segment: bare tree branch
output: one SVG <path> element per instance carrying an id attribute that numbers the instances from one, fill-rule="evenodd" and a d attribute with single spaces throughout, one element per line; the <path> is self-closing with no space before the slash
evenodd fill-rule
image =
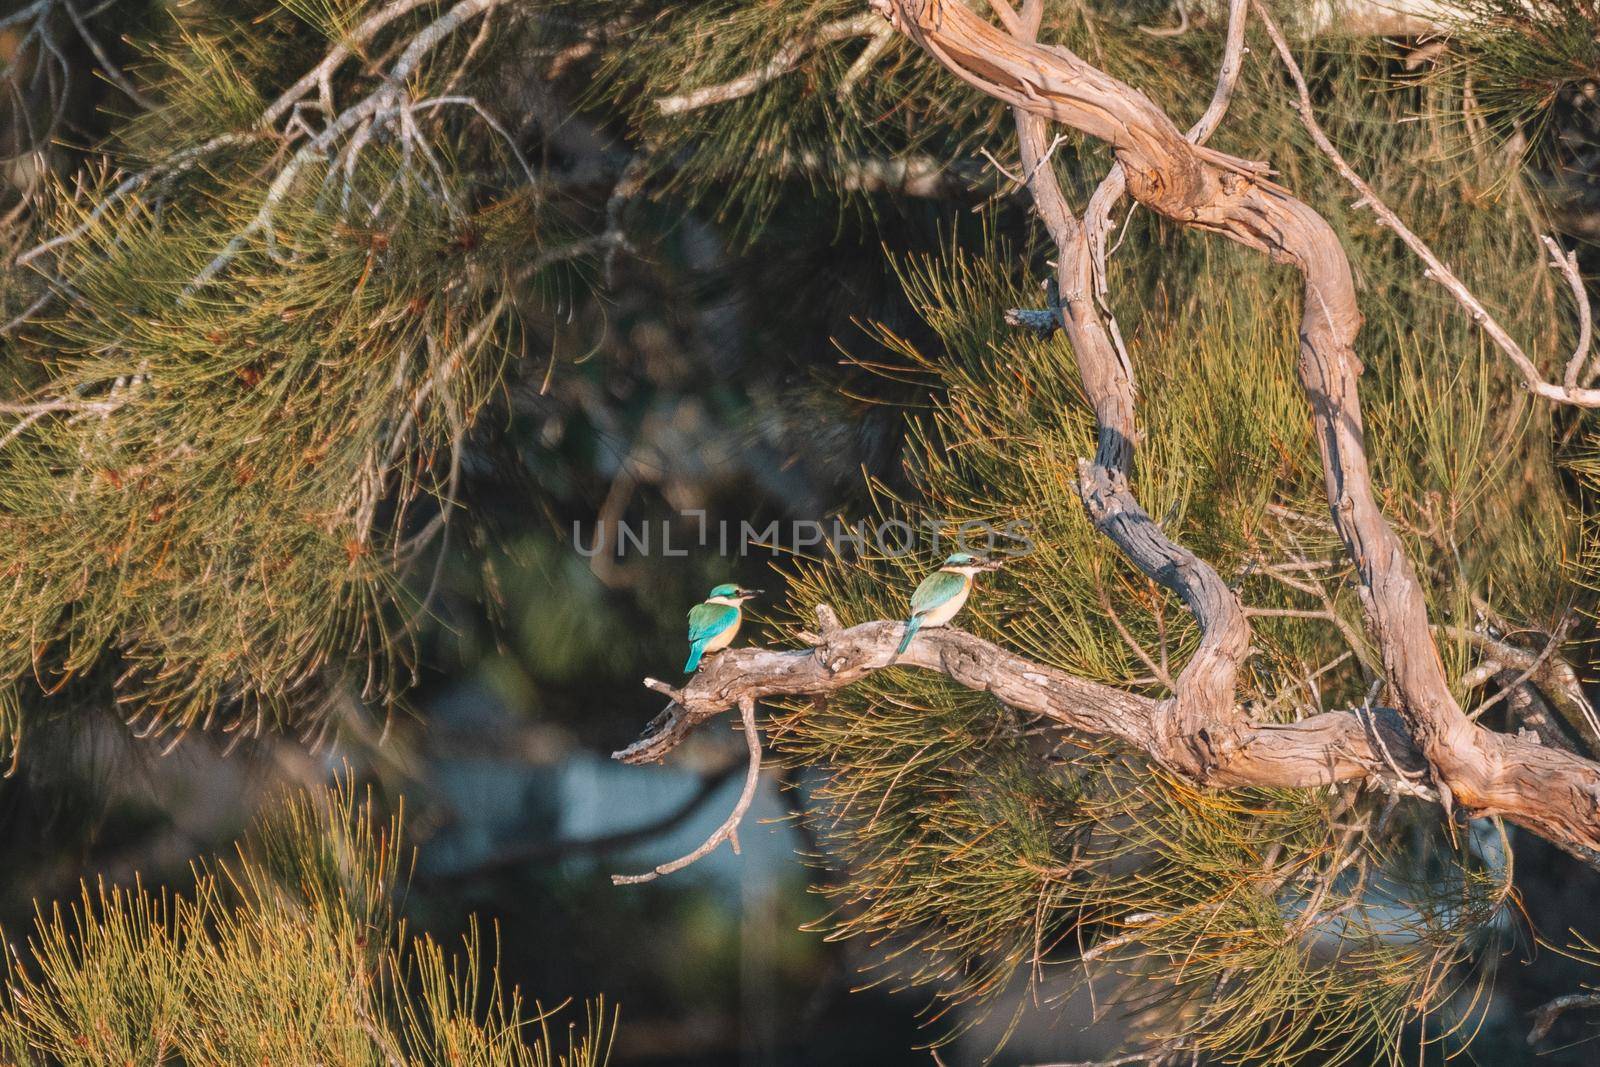
<path id="1" fill-rule="evenodd" d="M 538 841 L 501 850 L 471 866 L 447 872 L 432 879 L 437 882 L 454 883 L 471 881 L 540 863 L 582 855 L 605 855 L 658 838 L 674 830 L 698 814 L 707 801 L 717 794 L 739 769 L 736 762 L 705 774 L 690 795 L 676 807 L 644 824 L 590 838 Z"/>
<path id="2" fill-rule="evenodd" d="M 736 854 L 740 851 L 737 834 L 740 825 L 754 799 L 758 787 L 762 761 L 761 739 L 755 716 L 755 697 L 746 693 L 736 699 L 741 714 L 746 742 L 749 749 L 749 763 L 744 787 L 732 812 L 711 836 L 693 851 L 679 858 L 659 865 L 652 870 L 638 875 L 612 875 L 613 885 L 629 885 L 646 883 L 685 868 L 712 852 L 726 840 Z"/>
<path id="3" fill-rule="evenodd" d="M 819 605 L 814 648 L 797 650 L 731 649 L 710 657 L 681 689 L 650 680 L 648 687 L 671 695 L 673 702 L 636 743 L 612 755 L 623 763 L 642 764 L 660 761 L 697 726 L 734 707 L 773 697 L 822 696 L 850 686 L 879 670 L 892 667 L 932 670 L 967 688 L 989 693 L 1006 705 L 1086 735 L 1114 739 L 1170 768 L 1192 763 L 1186 739 L 1173 739 L 1159 728 L 1159 701 L 1025 659 L 964 631 L 950 627 L 920 631 L 905 653 L 896 654 L 903 624 L 883 619 L 843 629 L 826 605 Z M 1209 786 L 1297 788 L 1360 780 L 1407 792 L 1407 781 L 1427 768 L 1393 709 L 1376 708 L 1327 712 L 1295 722 L 1250 722 L 1241 714 L 1236 740 L 1195 780 Z"/>
<path id="4" fill-rule="evenodd" d="M 1600 720 L 1571 662 L 1559 653 L 1559 641 L 1549 640 L 1542 651 L 1535 652 L 1514 645 L 1500 636 L 1477 629 L 1451 626 L 1439 629 L 1478 648 L 1488 657 L 1484 663 L 1495 668 L 1484 675 L 1477 685 L 1491 677 L 1504 686 L 1514 682 L 1521 686 L 1532 686 L 1582 740 L 1589 753 L 1600 753 Z"/>
<path id="5" fill-rule="evenodd" d="M 1535 1021 L 1527 1036 L 1527 1043 L 1531 1045 L 1539 1042 L 1547 1036 L 1562 1014 L 1572 1009 L 1586 1009 L 1600 1007 L 1600 993 L 1568 994 L 1553 999 L 1534 1011 Z"/>
<path id="6" fill-rule="evenodd" d="M 1294 7 L 1296 18 L 1294 29 L 1299 36 L 1310 38 L 1324 35 L 1414 37 L 1447 32 L 1474 14 L 1471 6 L 1446 0 L 1306 0 Z"/>
<path id="7" fill-rule="evenodd" d="M 407 121 L 412 113 L 402 101 L 407 92 L 406 84 L 432 50 L 466 23 L 497 8 L 505 0 L 460 0 L 410 38 L 376 90 L 330 119 L 323 128 L 298 149 L 273 179 L 255 215 L 191 281 L 184 294 L 191 295 L 214 281 L 255 234 L 265 234 L 272 243 L 274 214 L 293 188 L 301 172 L 314 161 L 325 158 L 332 145 L 345 135 L 355 134 L 345 156 L 347 174 L 353 167 L 356 153 L 369 137 L 373 125 L 392 118 L 402 121 L 400 140 L 408 152 L 420 145 L 420 155 L 433 162 L 432 151 Z M 372 15 L 368 24 L 393 8 L 398 18 L 411 0 L 404 0 Z M 275 103 L 262 117 L 279 114 Z M 438 193 L 448 200 L 450 190 L 441 188 Z M 337 45 L 328 55 L 333 57 L 340 51 Z"/>
<path id="8" fill-rule="evenodd" d="M 812 33 L 789 42 L 762 67 L 725 82 L 672 96 L 657 98 L 656 105 L 664 115 L 678 114 L 746 97 L 795 69 L 807 54 L 819 46 L 859 36 L 876 36 L 882 31 L 882 21 L 868 13 L 825 24 Z"/>
<path id="9" fill-rule="evenodd" d="M 437 0 L 393 0 L 369 15 L 353 28 L 325 55 L 323 59 L 280 96 L 262 113 L 261 127 L 271 128 L 287 114 L 294 105 L 313 89 L 328 81 L 334 72 L 360 48 L 391 23 L 417 9 L 434 4 Z"/>
<path id="10" fill-rule="evenodd" d="M 957 76 L 997 100 L 1108 142 L 1124 168 L 1131 196 L 1173 221 L 1225 236 L 1300 270 L 1304 283 L 1299 370 L 1321 453 L 1332 522 L 1359 577 L 1363 609 L 1382 656 L 1387 682 L 1429 764 L 1446 807 L 1457 801 L 1481 815 L 1502 815 L 1583 856 L 1600 849 L 1600 765 L 1523 739 L 1488 731 L 1469 720 L 1455 700 L 1430 630 L 1424 593 L 1402 544 L 1378 506 L 1371 475 L 1357 383 L 1362 366 L 1352 347 L 1361 321 L 1350 264 L 1334 230 L 1317 212 L 1263 175 L 1267 167 L 1190 143 L 1150 98 L 1060 48 L 1044 48 L 1007 34 L 961 4 L 946 0 L 870 0 L 895 26 Z M 1207 725 L 1206 745 L 1225 766 L 1231 723 L 1225 720 Z M 1221 728 L 1220 744 L 1211 741 L 1212 726 Z"/>
<path id="11" fill-rule="evenodd" d="M 1154 27 L 1141 25 L 1137 27 L 1141 32 L 1154 37 L 1163 37 L 1180 36 L 1188 32 L 1190 28 L 1190 16 L 1186 0 L 1174 0 L 1179 20 L 1178 24 L 1173 27 Z"/>
<path id="12" fill-rule="evenodd" d="M 41 16 L 52 4 L 55 0 L 33 0 L 35 1 L 5 16 L 0 16 L 0 30 L 8 27 Z"/>
<path id="13" fill-rule="evenodd" d="M 179 151 L 159 165 L 127 176 L 105 195 L 99 197 L 93 208 L 80 224 L 19 254 L 13 262 L 19 266 L 25 266 L 42 256 L 79 239 L 89 232 L 102 217 L 127 196 L 157 179 L 170 178 L 194 168 L 211 155 L 225 148 L 260 141 L 265 135 L 255 133 L 231 134 L 218 135 L 201 144 Z"/>
<path id="14" fill-rule="evenodd" d="M 1579 376 L 1590 351 L 1591 313 L 1584 287 L 1577 271 L 1575 254 L 1564 255 L 1551 237 L 1542 238 L 1552 258 L 1551 266 L 1563 274 L 1574 294 L 1580 321 L 1580 337 L 1575 351 L 1567 362 L 1564 385 L 1549 382 L 1525 351 L 1461 280 L 1415 232 L 1411 230 L 1344 158 L 1317 122 L 1306 81 L 1285 38 L 1259 0 L 1251 0 L 1297 90 L 1297 106 L 1302 122 L 1318 147 L 1344 179 L 1361 195 L 1355 206 L 1370 208 L 1381 224 L 1393 231 L 1426 265 L 1424 276 L 1438 282 L 1466 310 L 1472 319 L 1513 362 L 1530 391 L 1549 400 L 1584 408 L 1600 407 L 1600 389 L 1581 387 Z"/>
<path id="15" fill-rule="evenodd" d="M 140 107 L 149 110 L 155 108 L 155 103 L 141 93 L 113 62 L 87 24 L 87 19 L 78 11 L 74 0 L 60 0 L 80 37 L 90 49 L 105 75 L 131 100 Z"/>
<path id="16" fill-rule="evenodd" d="M 1057 246 L 1059 300 L 1052 301 L 1073 352 L 1097 422 L 1098 445 L 1094 460 L 1079 460 L 1079 491 L 1090 519 L 1143 573 L 1179 596 L 1201 626 L 1201 644 L 1175 681 L 1172 699 L 1158 706 L 1157 726 L 1169 751 L 1186 753 L 1176 769 L 1202 778 L 1218 744 L 1226 744 L 1232 725 L 1237 672 L 1248 651 L 1251 630 L 1234 593 L 1210 565 L 1169 538 L 1137 501 L 1129 484 L 1138 434 L 1135 418 L 1135 388 L 1132 368 L 1094 303 L 1091 246 L 1048 161 L 1051 143 L 1045 120 L 1025 108 L 1014 108 L 1024 175 L 1037 212 Z M 1018 22 L 1018 41 L 1033 42 L 1041 11 L 1031 8 L 1027 19 Z M 1158 676 L 1167 673 L 1151 664 Z"/>

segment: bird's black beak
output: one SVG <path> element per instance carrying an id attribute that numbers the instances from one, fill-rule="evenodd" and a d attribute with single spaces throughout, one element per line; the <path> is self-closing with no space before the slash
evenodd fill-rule
<path id="1" fill-rule="evenodd" d="M 982 571 L 996 571 L 1001 569 L 1004 565 L 1006 561 L 1003 559 L 991 559 L 985 561 L 981 566 Z"/>
<path id="2" fill-rule="evenodd" d="M 762 595 L 766 591 L 759 589 L 750 589 L 740 588 L 739 592 L 740 598 L 753 598 Z"/>

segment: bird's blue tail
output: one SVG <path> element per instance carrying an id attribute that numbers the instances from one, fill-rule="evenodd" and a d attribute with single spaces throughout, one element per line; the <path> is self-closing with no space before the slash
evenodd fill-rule
<path id="1" fill-rule="evenodd" d="M 906 651 L 922 623 L 921 616 L 914 616 L 905 623 L 905 632 L 896 654 L 902 654 Z"/>
<path id="2" fill-rule="evenodd" d="M 690 654 L 684 668 L 684 673 L 692 673 L 697 669 L 701 661 L 704 651 L 704 644 L 701 642 L 692 643 Z"/>

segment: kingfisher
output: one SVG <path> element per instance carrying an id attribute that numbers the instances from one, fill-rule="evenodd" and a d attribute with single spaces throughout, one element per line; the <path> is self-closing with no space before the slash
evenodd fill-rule
<path id="1" fill-rule="evenodd" d="M 745 601 L 761 594 L 762 590 L 742 588 L 732 583 L 724 583 L 713 588 L 705 601 L 694 606 L 688 613 L 688 633 L 690 644 L 690 654 L 684 668 L 685 673 L 692 673 L 698 668 L 705 653 L 719 651 L 729 646 L 736 636 L 742 622 L 742 606 Z"/>
<path id="2" fill-rule="evenodd" d="M 906 621 L 904 634 L 896 654 L 905 652 L 919 629 L 945 626 L 964 606 L 973 586 L 974 576 L 980 572 L 998 569 L 1001 563 L 964 552 L 957 552 L 950 555 L 940 567 L 921 582 L 911 597 L 911 617 Z"/>

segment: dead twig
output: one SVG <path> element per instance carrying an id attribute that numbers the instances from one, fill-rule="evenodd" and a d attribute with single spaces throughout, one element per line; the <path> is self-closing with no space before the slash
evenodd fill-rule
<path id="1" fill-rule="evenodd" d="M 749 763 L 744 787 L 734 809 L 717 830 L 693 851 L 679 858 L 659 865 L 651 871 L 636 875 L 612 875 L 613 885 L 643 884 L 685 868 L 712 852 L 726 840 L 737 855 L 740 850 L 737 834 L 740 825 L 754 799 L 758 787 L 762 761 L 762 750 L 759 729 L 756 719 L 754 698 L 746 696 L 740 698 L 738 703 L 749 753 Z"/>
<path id="2" fill-rule="evenodd" d="M 861 36 L 877 36 L 882 30 L 882 21 L 869 12 L 825 24 L 812 33 L 792 41 L 779 50 L 768 62 L 759 68 L 722 83 L 671 96 L 658 98 L 655 105 L 663 115 L 676 115 L 747 97 L 767 85 L 793 71 L 808 54 L 819 46 Z"/>
<path id="3" fill-rule="evenodd" d="M 1552 237 L 1541 237 L 1551 256 L 1551 266 L 1562 274 L 1571 288 L 1578 308 L 1580 334 L 1576 349 L 1567 362 L 1563 385 L 1548 382 L 1531 358 L 1447 264 L 1387 205 L 1335 147 L 1317 121 L 1307 83 L 1286 39 L 1259 0 L 1251 0 L 1297 90 L 1296 106 L 1303 124 L 1322 153 L 1342 176 L 1360 195 L 1354 206 L 1371 210 L 1381 224 L 1392 230 L 1425 265 L 1424 276 L 1440 284 L 1464 308 L 1472 319 L 1517 368 L 1530 392 L 1556 402 L 1584 408 L 1600 407 L 1600 390 L 1579 385 L 1580 375 L 1589 355 L 1591 331 L 1591 309 L 1576 266 L 1576 254 L 1563 254 Z"/>
<path id="4" fill-rule="evenodd" d="M 1570 994 L 1555 998 L 1534 1011 L 1535 1021 L 1527 1036 L 1528 1045 L 1536 1044 L 1547 1036 L 1561 1015 L 1570 1010 L 1600 1007 L 1600 993 Z"/>

